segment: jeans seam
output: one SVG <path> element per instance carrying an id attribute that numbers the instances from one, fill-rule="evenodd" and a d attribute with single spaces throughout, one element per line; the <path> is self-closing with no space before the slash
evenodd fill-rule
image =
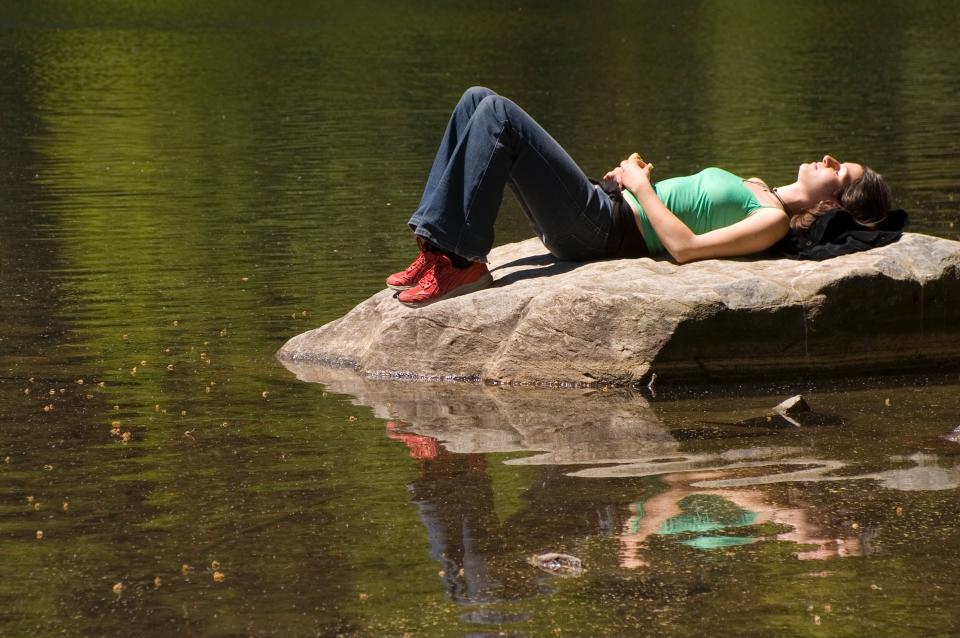
<path id="1" fill-rule="evenodd" d="M 487 162 L 469 195 L 467 204 L 465 208 L 465 226 L 461 231 L 457 240 L 457 248 L 460 249 L 462 242 L 463 233 L 467 231 L 470 224 L 470 219 L 476 193 L 479 189 L 492 163 L 501 139 L 508 126 L 508 121 L 504 120 L 499 120 L 501 129 L 496 138 Z M 459 249 L 454 251 L 459 254 Z"/>

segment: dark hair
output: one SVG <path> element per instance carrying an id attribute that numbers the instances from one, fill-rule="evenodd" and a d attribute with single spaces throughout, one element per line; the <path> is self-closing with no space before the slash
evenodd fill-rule
<path id="1" fill-rule="evenodd" d="M 820 202 L 812 208 L 798 213 L 791 218 L 790 225 L 792 230 L 807 230 L 818 217 L 832 210 L 840 208 L 846 211 L 860 223 L 868 226 L 876 224 L 883 219 L 892 208 L 892 197 L 889 187 L 881 175 L 867 167 L 863 167 L 863 174 L 861 178 L 851 183 L 833 200 Z"/>

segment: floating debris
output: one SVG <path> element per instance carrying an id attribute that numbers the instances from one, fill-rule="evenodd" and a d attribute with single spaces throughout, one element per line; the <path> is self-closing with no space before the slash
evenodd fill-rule
<path id="1" fill-rule="evenodd" d="M 811 408 L 805 400 L 802 395 L 796 395 L 785 400 L 773 408 L 775 412 L 792 416 L 802 413 L 810 412 Z"/>
<path id="2" fill-rule="evenodd" d="M 43 530 L 37 530 L 36 533 L 36 538 L 37 540 L 41 540 L 44 538 L 44 534 Z"/>
<path id="3" fill-rule="evenodd" d="M 181 573 L 185 576 L 190 575 L 188 574 L 192 571 L 192 567 L 188 563 L 183 563 L 181 569 Z"/>
<path id="4" fill-rule="evenodd" d="M 948 434 L 944 436 L 944 439 L 950 442 L 956 443 L 960 443 L 960 425 L 953 430 L 953 431 Z"/>
<path id="5" fill-rule="evenodd" d="M 221 565 L 219 561 L 215 560 L 214 559 L 211 563 L 211 569 L 215 571 L 219 570 Z"/>
<path id="6" fill-rule="evenodd" d="M 267 397 L 268 399 L 269 392 L 267 391 L 263 391 L 261 394 L 262 398 L 266 399 Z"/>
<path id="7" fill-rule="evenodd" d="M 126 444 L 130 442 L 132 438 L 132 433 L 128 431 L 123 433 L 121 436 L 121 440 L 123 444 Z"/>
<path id="8" fill-rule="evenodd" d="M 65 500 L 62 505 L 62 509 L 65 513 L 66 512 L 69 510 L 69 502 Z"/>
<path id="9" fill-rule="evenodd" d="M 532 556 L 528 559 L 528 563 L 542 570 L 557 576 L 564 577 L 576 577 L 582 575 L 585 570 L 580 559 L 571 555 L 551 552 Z"/>
<path id="10" fill-rule="evenodd" d="M 162 584 L 162 581 L 160 576 L 156 576 L 153 581 L 153 585 L 155 589 L 160 588 Z"/>
<path id="11" fill-rule="evenodd" d="M 125 588 L 124 582 L 117 582 L 112 586 L 112 590 L 114 594 L 118 595 L 118 596 L 122 594 Z"/>
<path id="12" fill-rule="evenodd" d="M 212 575 L 213 581 L 219 583 L 219 582 L 223 582 L 225 579 L 225 574 L 222 572 L 218 571 L 214 571 Z"/>

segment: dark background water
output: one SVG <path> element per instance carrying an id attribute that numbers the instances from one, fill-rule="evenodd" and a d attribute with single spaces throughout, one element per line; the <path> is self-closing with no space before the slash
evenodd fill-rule
<path id="1" fill-rule="evenodd" d="M 867 163 L 886 175 L 917 231 L 957 239 L 960 148 L 959 10 L 955 2 L 885 2 L 479 3 L 5 2 L 0 11 L 0 635 L 481 635 L 502 631 L 514 635 L 723 635 L 951 635 L 960 623 L 957 444 L 942 438 L 960 424 L 960 379 L 890 379 L 669 397 L 494 394 L 480 388 L 299 382 L 272 357 L 288 337 L 343 315 L 413 256 L 405 219 L 414 207 L 449 110 L 467 85 L 488 85 L 522 104 L 595 176 L 637 149 L 666 177 L 714 165 L 777 183 L 791 181 L 798 165 L 827 153 Z M 737 424 L 797 390 L 832 424 L 801 431 Z M 556 579 L 525 563 L 528 555 L 553 550 L 580 555 L 588 571 L 578 579 Z M 497 230 L 500 243 L 530 235 L 516 204 L 507 196 Z M 810 470 L 785 482 L 768 482 L 778 473 Z M 642 536 L 660 512 L 665 526 Z"/>

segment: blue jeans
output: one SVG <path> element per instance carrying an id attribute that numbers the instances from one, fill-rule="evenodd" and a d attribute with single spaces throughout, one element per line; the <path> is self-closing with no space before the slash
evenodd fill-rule
<path id="1" fill-rule="evenodd" d="M 613 229 L 613 203 L 608 195 L 594 186 L 561 146 L 531 117 L 513 102 L 485 88 L 473 87 L 466 91 L 453 111 L 434 161 L 419 206 L 408 222 L 415 234 L 443 249 L 473 261 L 484 261 L 494 242 L 494 225 L 506 184 L 511 187 L 536 234 L 555 257 L 562 260 L 584 261 L 608 256 L 608 240 Z"/>

